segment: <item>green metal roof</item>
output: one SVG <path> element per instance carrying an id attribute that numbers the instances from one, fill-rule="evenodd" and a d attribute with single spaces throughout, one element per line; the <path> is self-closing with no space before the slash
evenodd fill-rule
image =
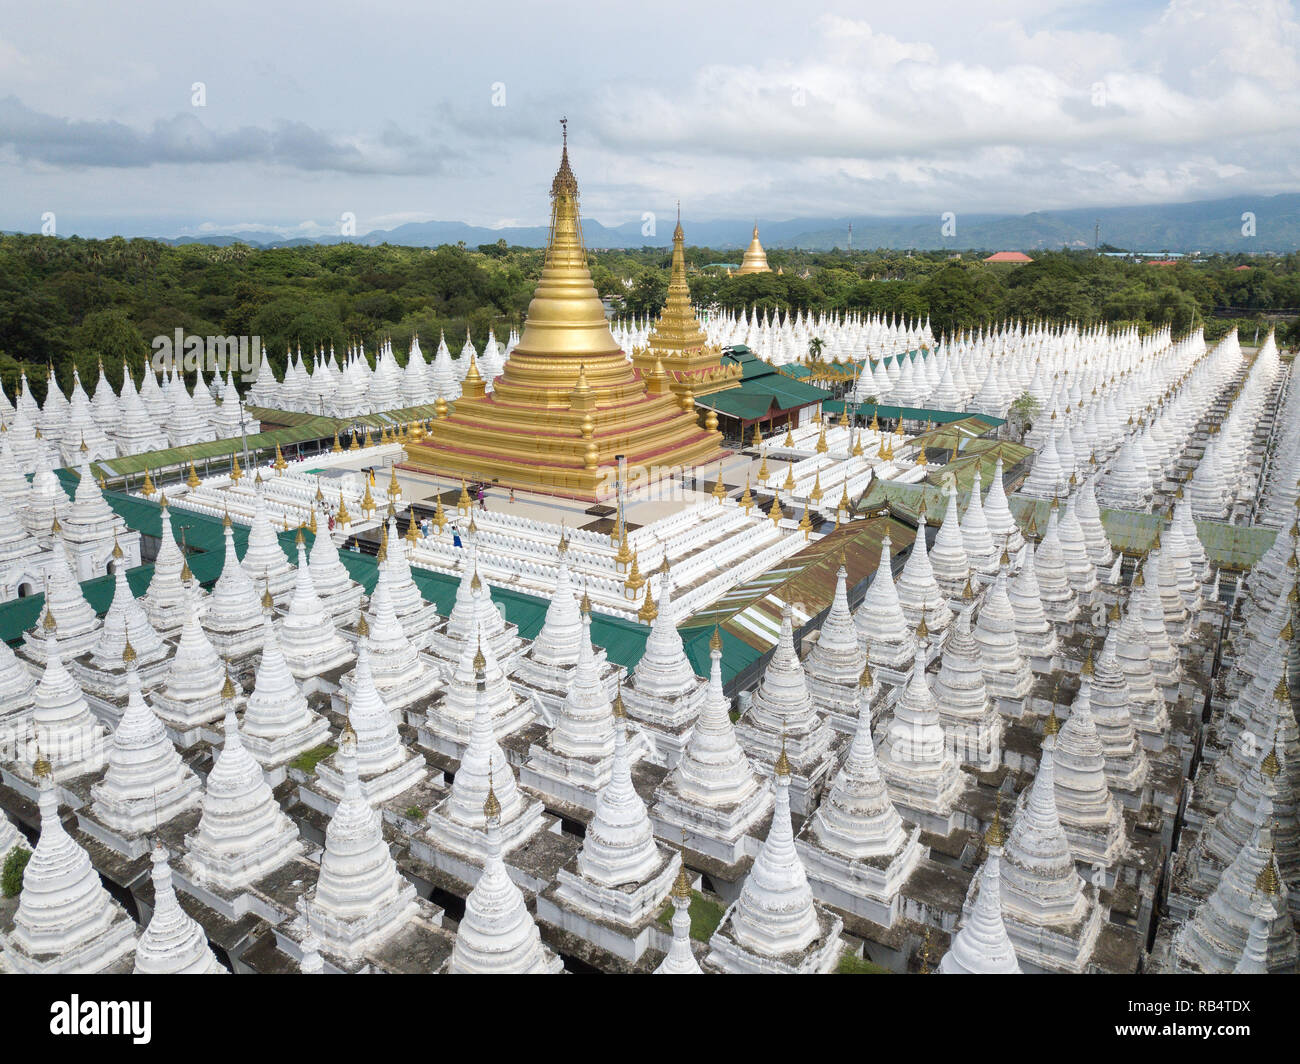
<path id="1" fill-rule="evenodd" d="M 916 408 L 858 403 L 856 409 L 859 417 L 869 418 L 874 415 L 887 419 L 896 419 L 901 416 L 904 420 L 932 421 L 938 424 L 943 424 L 970 419 L 978 419 L 987 423 L 990 428 L 1004 424 L 1006 420 L 982 414 L 975 415 L 958 411 L 940 410 L 929 408 Z M 839 414 L 843 413 L 846 403 L 842 400 L 829 400 L 822 405 L 825 411 Z"/>
<path id="2" fill-rule="evenodd" d="M 1197 533 L 1210 562 L 1217 566 L 1237 570 L 1246 570 L 1255 564 L 1270 547 L 1277 530 L 1261 526 L 1239 526 L 1217 521 L 1195 520 Z M 1168 518 L 1162 515 L 1101 508 L 1101 520 L 1108 539 L 1116 550 L 1132 554 L 1144 553 L 1152 548 L 1157 533 L 1169 526 Z M 1051 501 L 1012 494 L 1007 502 L 1021 527 L 1028 527 L 1031 518 L 1039 529 L 1045 528 L 1049 518 Z"/>
<path id="3" fill-rule="evenodd" d="M 932 467 L 932 471 L 927 477 L 927 483 L 944 488 L 950 475 L 955 479 L 959 492 L 969 493 L 978 469 L 983 485 L 989 485 L 996 474 L 997 461 L 1001 459 L 1005 474 L 1019 464 L 1028 455 L 1033 453 L 1033 449 L 1008 441 L 999 441 L 984 439 L 969 439 L 958 451 L 959 457 L 954 461 Z"/>
<path id="4" fill-rule="evenodd" d="M 783 374 L 770 365 L 754 358 L 742 360 L 743 376 L 739 386 L 696 398 L 696 405 L 745 420 L 754 420 L 767 414 L 775 406 L 777 413 L 824 401 L 832 393 Z"/>
<path id="5" fill-rule="evenodd" d="M 959 419 L 940 424 L 936 427 L 913 437 L 909 442 L 916 445 L 945 450 L 957 449 L 960 453 L 968 447 L 981 445 L 991 445 L 1001 442 L 985 438 L 986 433 L 996 427 L 992 421 L 979 415 L 966 414 Z"/>
<path id="6" fill-rule="evenodd" d="M 743 386 L 738 388 L 729 389 L 697 398 L 696 405 L 724 414 L 744 420 L 755 420 L 767 415 L 772 408 L 774 397 L 768 393 L 759 393 L 744 390 Z"/>
<path id="7" fill-rule="evenodd" d="M 328 431 L 320 433 L 319 438 L 330 436 L 337 427 L 341 432 L 355 423 L 374 427 L 389 426 L 436 416 L 435 404 L 429 403 L 343 418 L 307 412 L 287 411 L 251 406 L 245 407 L 250 415 L 258 420 L 277 425 L 296 427 L 313 425 L 318 422 L 328 425 Z"/>
<path id="8" fill-rule="evenodd" d="M 842 559 L 854 584 L 870 577 L 878 567 L 883 537 L 888 532 L 898 553 L 912 544 L 916 529 L 889 518 L 850 523 L 809 544 L 780 564 L 736 586 L 699 614 L 686 626 L 689 630 L 703 625 L 710 633 L 715 625 L 755 650 L 758 657 L 770 650 L 780 627 L 782 604 L 789 603 L 805 616 L 812 617 L 829 607 L 834 591 L 837 571 Z"/>
<path id="9" fill-rule="evenodd" d="M 180 447 L 160 449 L 120 458 L 101 460 L 93 465 L 113 477 L 142 473 L 146 469 L 168 468 L 206 460 L 227 458 L 234 452 L 242 455 L 245 442 L 251 451 L 272 450 L 277 444 L 283 447 L 332 437 L 335 433 L 344 434 L 355 424 L 381 428 L 436 416 L 434 404 L 424 404 L 345 419 L 296 411 L 282 411 L 251 406 L 245 408 L 253 419 L 278 427 L 240 437 L 235 437 Z"/>
<path id="10" fill-rule="evenodd" d="M 1263 556 L 1276 536 L 1276 530 L 1260 526 L 1237 526 L 1222 522 L 1196 520 L 1198 535 L 1210 561 L 1217 566 L 1239 570 L 1249 569 Z M 858 513 L 878 510 L 887 504 L 893 513 L 914 521 L 924 497 L 929 522 L 940 522 L 947 505 L 946 491 L 932 483 L 913 484 L 876 480 L 858 503 Z M 1168 518 L 1158 515 L 1102 508 L 1100 513 L 1103 527 L 1113 547 L 1126 553 L 1141 553 L 1151 549 L 1158 531 L 1168 526 Z M 1027 529 L 1032 521 L 1039 530 L 1045 529 L 1049 517 L 1051 501 L 1011 493 L 1008 499 L 1010 509 L 1022 529 Z M 968 503 L 973 476 L 959 483 L 959 504 L 963 510 Z"/>
<path id="11" fill-rule="evenodd" d="M 145 470 L 172 467 L 214 458 L 227 458 L 233 453 L 243 454 L 244 439 L 239 437 L 141 453 L 119 458 L 101 460 L 93 464 L 110 476 L 122 476 L 140 473 Z M 254 433 L 247 436 L 247 444 L 250 451 L 271 450 L 277 445 L 286 446 L 332 436 L 337 422 L 333 418 L 310 417 L 305 421 L 295 426 Z"/>

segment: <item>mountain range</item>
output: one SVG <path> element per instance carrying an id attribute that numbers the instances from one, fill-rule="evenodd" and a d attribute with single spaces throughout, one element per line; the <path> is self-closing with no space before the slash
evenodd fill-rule
<path id="1" fill-rule="evenodd" d="M 761 240 L 766 247 L 823 250 L 847 247 L 850 222 L 854 249 L 976 250 L 1090 248 L 1097 241 L 1128 250 L 1154 252 L 1282 252 L 1300 249 L 1300 193 L 1270 196 L 1244 196 L 1179 204 L 1045 211 L 1022 214 L 957 214 L 954 234 L 944 235 L 939 214 L 886 217 L 879 216 L 803 217 L 779 221 L 759 219 Z M 256 230 L 171 239 L 166 242 L 223 245 L 240 242 L 263 248 L 353 242 L 371 246 L 385 243 L 427 247 L 464 242 L 469 248 L 504 240 L 509 246 L 542 247 L 547 243 L 548 226 L 491 228 L 453 221 L 433 221 L 407 224 L 354 237 L 275 239 L 269 232 Z M 593 249 L 664 247 L 671 245 L 671 211 L 663 211 L 653 234 L 644 236 L 640 219 L 611 227 L 589 218 L 582 222 L 587 246 Z M 683 222 L 690 245 L 722 249 L 744 248 L 749 242 L 752 222 L 740 220 L 688 221 Z M 1247 232 L 1253 217 L 1253 236 Z"/>

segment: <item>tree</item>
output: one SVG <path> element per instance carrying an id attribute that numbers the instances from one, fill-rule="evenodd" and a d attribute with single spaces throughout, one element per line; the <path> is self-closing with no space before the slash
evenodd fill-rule
<path id="1" fill-rule="evenodd" d="M 1040 409 L 1040 403 L 1030 393 L 1026 391 L 1013 401 L 1010 407 L 1008 420 L 1022 442 L 1028 430 L 1032 427 L 1033 421 Z"/>
<path id="2" fill-rule="evenodd" d="M 954 263 L 946 266 L 920 284 L 919 290 L 936 330 L 969 328 L 1002 317 L 1002 301 L 999 282 L 990 271 L 970 268 Z"/>
<path id="3" fill-rule="evenodd" d="M 648 270 L 642 272 L 624 298 L 624 305 L 629 313 L 640 315 L 655 315 L 661 309 L 666 299 L 667 283 L 658 271 Z"/>
<path id="4" fill-rule="evenodd" d="M 95 369 L 96 359 L 102 358 L 108 370 L 120 376 L 121 367 L 126 363 L 136 372 L 142 367 L 150 349 L 148 342 L 126 311 L 118 308 L 92 311 L 72 332 L 72 353 L 76 363 L 84 376 Z"/>
<path id="5" fill-rule="evenodd" d="M 31 856 L 31 851 L 21 847 L 17 847 L 9 853 L 3 865 L 2 883 L 4 896 L 9 898 L 16 897 L 21 891 L 25 869 Z"/>

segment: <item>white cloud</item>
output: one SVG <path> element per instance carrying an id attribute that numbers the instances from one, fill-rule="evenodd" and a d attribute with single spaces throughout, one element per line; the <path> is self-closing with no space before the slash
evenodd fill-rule
<path id="1" fill-rule="evenodd" d="M 9 194 L 0 206 L 0 227 L 28 226 L 52 200 L 66 213 L 92 208 L 124 218 L 205 219 L 224 228 L 252 216 L 289 233 L 300 225 L 285 218 L 331 218 L 352 209 L 362 229 L 433 217 L 498 225 L 543 223 L 561 113 L 568 113 L 586 213 L 612 225 L 681 200 L 694 217 L 1012 211 L 1291 191 L 1300 168 L 1300 22 L 1289 0 L 1175 0 L 1158 9 L 1057 0 L 1003 0 L 987 12 L 923 0 L 874 11 L 871 18 L 751 2 L 745 20 L 682 0 L 666 0 L 653 26 L 631 11 L 604 9 L 598 22 L 561 16 L 516 0 L 445 12 L 380 0 L 339 55 L 334 42 L 348 6 L 318 0 L 309 21 L 242 0 L 183 29 L 153 15 L 162 0 L 139 0 L 146 11 L 134 26 L 91 15 L 71 26 L 40 9 L 20 32 L 0 39 L 0 179 Z M 185 102 L 191 80 L 208 81 L 210 107 L 192 112 Z M 491 108 L 489 86 L 499 78 L 507 83 L 509 107 Z"/>

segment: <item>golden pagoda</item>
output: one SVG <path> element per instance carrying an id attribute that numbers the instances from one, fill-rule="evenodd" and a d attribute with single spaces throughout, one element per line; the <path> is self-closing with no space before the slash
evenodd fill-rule
<path id="1" fill-rule="evenodd" d="M 760 242 L 757 223 L 755 223 L 750 244 L 744 254 L 741 265 L 737 271 L 738 275 L 744 275 L 758 273 L 771 272 L 764 250 Z"/>
<path id="2" fill-rule="evenodd" d="M 433 423 L 429 437 L 407 449 L 409 465 L 433 472 L 593 500 L 606 483 L 616 455 L 624 455 L 629 467 L 693 466 L 718 459 L 722 436 L 697 424 L 692 396 L 651 391 L 614 341 L 590 274 L 580 225 L 578 186 L 567 157 L 567 129 L 560 166 L 553 180 L 550 236 L 542 273 L 527 314 L 522 335 L 488 396 L 483 380 L 467 378 L 451 413 Z"/>
<path id="3" fill-rule="evenodd" d="M 672 264 L 666 302 L 659 318 L 651 329 L 646 346 L 632 351 L 633 364 L 647 380 L 666 372 L 670 387 L 680 395 L 684 391 L 683 384 L 689 383 L 697 396 L 740 386 L 743 373 L 741 365 L 721 365 L 721 346 L 709 344 L 694 312 L 686 276 L 684 237 L 679 210 L 673 240 Z"/>

